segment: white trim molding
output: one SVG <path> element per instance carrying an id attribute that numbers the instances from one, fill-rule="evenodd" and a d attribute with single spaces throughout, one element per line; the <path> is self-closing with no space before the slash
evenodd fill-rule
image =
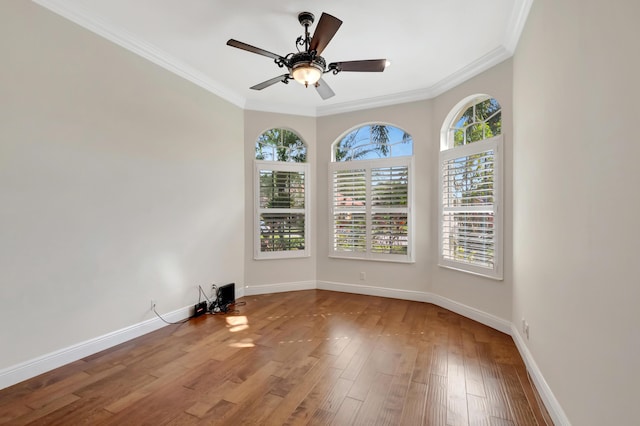
<path id="1" fill-rule="evenodd" d="M 64 348 L 4 369 L 0 371 L 0 389 L 2 389 L 86 357 L 157 330 L 167 325 L 160 318 L 156 317 L 122 329 Z M 193 305 L 161 315 L 169 322 L 175 322 L 188 318 L 192 313 Z"/>
<path id="2" fill-rule="evenodd" d="M 415 301 L 434 304 L 441 307 L 500 331 L 506 334 L 511 334 L 511 323 L 506 320 L 436 294 L 425 292 L 370 286 L 366 286 L 342 283 L 319 281 L 317 285 L 318 289 L 358 294 Z"/>
<path id="3" fill-rule="evenodd" d="M 295 291 L 316 289 L 316 281 L 302 281 L 298 282 L 281 283 L 258 285 L 245 285 L 243 294 L 246 296 L 277 293 Z"/>
<path id="4" fill-rule="evenodd" d="M 531 377 L 540 396 L 548 412 L 556 426 L 570 426 L 571 424 L 565 413 L 542 374 L 526 344 L 519 332 L 517 327 L 512 322 L 510 335 L 511 335 Z"/>

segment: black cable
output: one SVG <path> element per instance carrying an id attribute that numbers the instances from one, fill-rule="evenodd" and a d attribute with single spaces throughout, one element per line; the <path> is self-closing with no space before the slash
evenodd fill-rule
<path id="1" fill-rule="evenodd" d="M 241 312 L 237 309 L 230 310 L 231 307 L 246 306 L 246 301 L 238 302 L 232 302 L 225 305 L 224 306 L 220 305 L 218 300 L 216 300 L 216 305 L 210 310 L 210 314 L 214 315 L 225 314 L 238 314 Z M 218 309 L 218 311 L 215 311 L 216 306 Z"/>
<path id="2" fill-rule="evenodd" d="M 202 302 L 201 301 L 201 296 L 205 296 L 204 297 L 210 305 L 211 301 L 207 296 L 202 287 L 200 285 L 198 286 L 199 290 L 199 298 L 198 303 Z M 213 286 L 214 291 L 216 287 L 215 285 L 214 285 Z"/>
<path id="3" fill-rule="evenodd" d="M 161 320 L 167 324 L 173 325 L 177 325 L 185 323 L 189 321 L 189 320 L 194 317 L 191 316 L 181 321 L 177 322 L 171 322 L 164 319 L 156 310 L 155 306 L 154 304 L 153 311 Z"/>
<path id="4" fill-rule="evenodd" d="M 199 290 L 198 304 L 200 304 L 202 295 L 207 300 L 207 313 L 215 315 L 216 314 L 236 314 L 240 313 L 238 309 L 229 310 L 230 307 L 244 306 L 247 302 L 232 302 L 225 305 L 221 305 L 220 300 L 220 295 L 217 294 L 217 286 L 212 283 L 212 290 L 216 295 L 216 296 L 213 302 L 206 294 L 201 286 L 198 286 Z M 153 311 L 157 317 L 167 324 L 174 325 L 184 324 L 194 317 L 195 319 L 195 315 L 190 316 L 179 322 L 171 322 L 164 319 L 157 311 L 154 304 Z"/>

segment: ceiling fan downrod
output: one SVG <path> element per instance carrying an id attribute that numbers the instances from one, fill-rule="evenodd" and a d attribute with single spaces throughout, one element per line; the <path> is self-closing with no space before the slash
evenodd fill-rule
<path id="1" fill-rule="evenodd" d="M 305 32 L 304 37 L 301 36 L 298 40 L 299 44 L 304 46 L 305 51 L 308 51 L 310 46 L 310 39 L 309 28 L 313 23 L 316 17 L 312 13 L 308 12 L 301 12 L 298 16 L 299 23 L 305 28 Z"/>

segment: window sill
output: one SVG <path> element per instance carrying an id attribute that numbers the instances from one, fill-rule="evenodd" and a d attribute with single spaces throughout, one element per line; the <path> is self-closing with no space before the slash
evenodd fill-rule
<path id="1" fill-rule="evenodd" d="M 485 278 L 488 278 L 497 281 L 504 281 L 502 274 L 492 274 L 474 270 L 466 269 L 464 267 L 439 263 L 438 266 L 442 268 L 453 270 L 473 275 Z"/>
<path id="2" fill-rule="evenodd" d="M 254 256 L 254 260 L 258 261 L 269 260 L 282 260 L 303 259 L 312 257 L 307 253 L 296 255 L 286 254 L 276 253 L 278 254 L 266 255 Z"/>
<path id="3" fill-rule="evenodd" d="M 404 259 L 377 258 L 363 257 L 349 256 L 329 255 L 328 257 L 330 258 L 344 260 L 372 261 L 376 262 L 399 263 L 411 264 L 415 263 L 415 260 L 406 258 Z"/>

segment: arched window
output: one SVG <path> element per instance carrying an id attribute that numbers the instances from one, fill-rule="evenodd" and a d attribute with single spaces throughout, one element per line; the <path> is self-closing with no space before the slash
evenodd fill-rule
<path id="1" fill-rule="evenodd" d="M 332 162 L 329 167 L 329 185 L 331 189 L 331 212 L 332 234 L 330 252 L 331 257 L 344 257 L 370 260 L 413 261 L 413 217 L 412 213 L 413 193 L 413 139 L 408 133 L 394 126 L 376 123 L 360 127 L 348 132 L 332 145 Z"/>
<path id="2" fill-rule="evenodd" d="M 380 124 L 372 124 L 357 128 L 353 130 L 334 143 L 332 161 L 341 162 L 359 160 L 408 156 L 413 154 L 413 145 L 411 136 L 407 133 L 399 128 L 388 125 Z"/>
<path id="3" fill-rule="evenodd" d="M 255 230 L 256 240 L 254 251 L 256 259 L 266 259 L 296 257 L 309 256 L 308 225 L 308 218 L 309 195 L 306 183 L 309 167 L 306 161 L 307 150 L 305 144 L 297 134 L 287 129 L 274 128 L 266 131 L 260 135 L 256 142 L 255 151 Z"/>
<path id="4" fill-rule="evenodd" d="M 443 126 L 439 166 L 440 182 L 440 198 L 439 265 L 502 280 L 502 142 L 502 111 L 499 102 L 487 95 L 476 95 L 461 101 L 450 113 Z"/>
<path id="5" fill-rule="evenodd" d="M 262 133 L 256 142 L 255 153 L 256 160 L 303 163 L 306 162 L 306 145 L 298 135 L 292 131 L 285 129 L 281 129 L 273 128 Z"/>

